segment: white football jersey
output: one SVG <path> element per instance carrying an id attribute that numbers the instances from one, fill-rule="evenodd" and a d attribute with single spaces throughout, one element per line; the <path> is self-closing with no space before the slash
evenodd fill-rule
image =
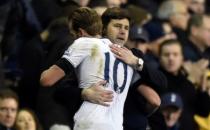
<path id="1" fill-rule="evenodd" d="M 127 94 L 132 78 L 134 72 L 132 68 L 128 65 L 116 58 L 110 50 L 109 44 L 113 44 L 107 39 L 89 38 L 82 37 L 76 40 L 68 49 L 64 54 L 63 58 L 67 59 L 75 68 L 78 77 L 79 83 L 80 88 L 89 87 L 94 83 L 97 83 L 98 81 L 105 80 L 109 83 L 103 88 L 114 91 L 114 98 L 109 107 L 105 107 L 101 105 L 91 103 L 87 101 L 84 101 L 80 108 L 77 112 L 74 117 L 75 123 L 74 130 L 124 130 L 122 125 L 123 121 L 123 110 L 124 104 Z"/>

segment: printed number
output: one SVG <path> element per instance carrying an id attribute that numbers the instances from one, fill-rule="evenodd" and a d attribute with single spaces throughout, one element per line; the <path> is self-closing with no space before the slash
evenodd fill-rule
<path id="1" fill-rule="evenodd" d="M 118 93 L 122 93 L 126 85 L 127 79 L 127 64 L 126 64 L 118 59 L 115 59 L 113 68 L 113 72 L 112 76 L 113 76 L 114 87 L 114 91 Z M 105 65 L 104 74 L 104 78 L 108 83 L 109 81 L 109 75 L 110 67 L 109 69 L 110 59 L 110 55 L 107 51 L 107 53 L 105 53 Z M 124 77 L 123 84 L 120 86 L 119 86 L 117 81 L 118 77 L 117 77 L 118 75 L 117 74 L 119 70 L 118 71 L 118 67 L 120 63 L 123 64 L 123 69 L 119 71 L 124 71 Z"/>

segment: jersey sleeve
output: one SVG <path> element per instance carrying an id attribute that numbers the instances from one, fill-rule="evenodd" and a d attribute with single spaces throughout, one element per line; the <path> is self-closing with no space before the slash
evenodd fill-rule
<path id="1" fill-rule="evenodd" d="M 91 48 L 93 44 L 94 43 L 89 42 L 91 41 L 85 40 L 84 38 L 82 39 L 75 40 L 75 42 L 67 49 L 62 57 L 63 58 L 70 62 L 73 66 L 75 68 L 88 56 L 89 56 L 91 52 Z"/>

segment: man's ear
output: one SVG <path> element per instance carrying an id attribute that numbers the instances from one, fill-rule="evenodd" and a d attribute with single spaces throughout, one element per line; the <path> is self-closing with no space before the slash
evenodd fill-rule
<path id="1" fill-rule="evenodd" d="M 84 29 L 80 28 L 79 27 L 77 34 L 79 37 L 87 36 L 88 34 Z"/>
<path id="2" fill-rule="evenodd" d="M 77 33 L 76 33 L 78 37 L 81 37 L 82 36 L 82 32 L 83 32 L 81 28 L 79 28 Z"/>

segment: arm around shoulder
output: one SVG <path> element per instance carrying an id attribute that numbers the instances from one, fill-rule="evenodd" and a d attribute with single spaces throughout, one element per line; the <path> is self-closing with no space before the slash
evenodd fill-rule
<path id="1" fill-rule="evenodd" d="M 49 69 L 48 69 L 42 72 L 41 76 L 40 81 L 41 86 L 46 87 L 50 87 L 54 85 L 54 84 L 65 76 L 65 72 L 58 66 L 56 65 L 51 66 Z"/>

